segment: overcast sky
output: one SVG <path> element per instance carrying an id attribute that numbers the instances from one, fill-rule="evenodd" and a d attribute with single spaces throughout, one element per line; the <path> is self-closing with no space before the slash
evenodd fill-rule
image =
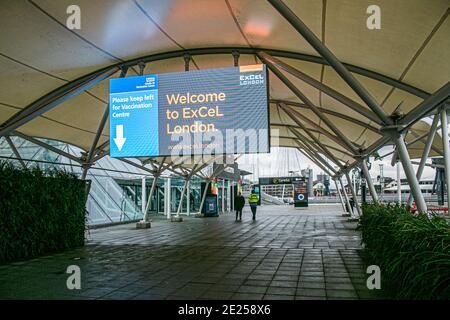
<path id="1" fill-rule="evenodd" d="M 248 155 L 244 155 L 237 160 L 240 168 L 255 173 L 247 177 L 251 179 L 258 179 L 258 172 L 260 177 L 265 177 L 288 176 L 290 171 L 296 171 L 310 167 L 313 171 L 315 180 L 318 173 L 324 172 L 318 166 L 313 163 L 296 149 L 292 148 L 272 148 L 270 154 Z M 379 164 L 383 163 L 384 176 L 396 179 L 396 167 L 391 167 L 391 154 L 381 161 L 376 161 L 372 164 L 370 173 L 373 179 L 380 174 L 380 169 Z M 429 179 L 434 180 L 435 174 L 435 170 L 426 166 L 421 179 Z M 379 154 L 382 156 L 392 150 L 390 146 L 380 149 Z M 401 167 L 401 179 L 406 177 Z M 417 171 L 417 165 L 415 165 L 413 170 Z"/>

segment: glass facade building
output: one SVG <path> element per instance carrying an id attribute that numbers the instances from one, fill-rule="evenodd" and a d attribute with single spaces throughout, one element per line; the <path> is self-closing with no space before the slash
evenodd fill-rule
<path id="1" fill-rule="evenodd" d="M 147 172 L 116 159 L 105 156 L 97 161 L 89 170 L 85 178 L 91 182 L 86 206 L 87 222 L 90 226 L 141 220 L 154 177 Z M 11 141 L 19 153 L 20 159 L 16 155 L 6 139 L 2 137 L 0 141 L 0 160 L 12 162 L 18 167 L 25 166 L 29 168 L 38 167 L 44 171 L 54 168 L 71 172 L 80 177 L 83 170 L 81 165 L 61 155 L 19 137 L 11 137 Z M 167 215 L 176 213 L 179 205 L 184 184 L 184 178 L 173 174 L 164 174 L 158 178 L 154 192 L 150 200 L 149 215 Z M 199 213 L 202 196 L 201 191 L 202 179 L 194 176 L 189 183 L 188 191 L 185 195 L 180 214 L 195 214 Z M 231 210 L 230 188 L 232 183 L 225 179 L 218 179 L 217 183 L 218 191 L 217 204 L 219 213 Z M 80 156 L 82 151 L 78 148 L 61 142 L 45 139 L 45 143 L 73 155 Z M 206 167 L 205 172 L 211 172 L 211 168 Z M 171 207 L 169 212 L 166 207 Z M 171 201 L 166 201 L 168 197 Z"/>

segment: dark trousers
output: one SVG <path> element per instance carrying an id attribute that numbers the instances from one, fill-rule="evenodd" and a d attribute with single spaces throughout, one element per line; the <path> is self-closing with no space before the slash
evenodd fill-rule
<path id="1" fill-rule="evenodd" d="M 236 209 L 236 219 L 237 221 L 239 216 L 239 220 L 242 220 L 242 209 Z"/>
<path id="2" fill-rule="evenodd" d="M 256 216 L 256 212 L 257 208 L 256 206 L 250 206 L 253 216 L 253 220 L 255 220 Z"/>

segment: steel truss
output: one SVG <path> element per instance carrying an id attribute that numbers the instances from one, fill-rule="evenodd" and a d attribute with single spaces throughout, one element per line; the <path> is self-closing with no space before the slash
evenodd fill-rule
<path id="1" fill-rule="evenodd" d="M 153 54 L 111 65 L 80 77 L 54 90 L 22 109 L 0 125 L 0 136 L 7 136 L 12 133 L 84 165 L 82 179 L 86 177 L 88 168 L 109 152 L 109 141 L 97 146 L 106 122 L 109 111 L 107 106 L 101 119 L 92 144 L 88 152 L 79 158 L 36 139 L 15 131 L 19 127 L 120 71 L 120 77 L 125 77 L 127 69 L 138 65 L 142 73 L 147 63 L 156 61 L 183 57 L 185 62 L 185 70 L 189 70 L 189 64 L 192 56 L 203 55 L 230 54 L 234 60 L 234 65 L 238 64 L 239 54 L 257 55 L 281 81 L 301 100 L 303 104 L 278 100 L 272 100 L 282 110 L 297 124 L 298 128 L 294 128 L 284 125 L 300 140 L 294 140 L 305 155 L 340 182 L 343 188 L 341 176 L 347 175 L 351 169 L 362 165 L 368 180 L 370 176 L 364 165 L 366 158 L 386 144 L 395 143 L 419 210 L 426 211 L 426 206 L 418 185 L 418 178 L 413 172 L 403 135 L 415 123 L 426 116 L 437 113 L 441 105 L 445 106 L 450 94 L 450 82 L 432 94 L 421 89 L 376 72 L 353 65 L 340 62 L 336 57 L 294 13 L 280 0 L 267 0 L 321 56 L 316 56 L 293 52 L 266 48 L 228 47 L 197 48 Z M 379 81 L 425 100 L 405 115 L 395 118 L 387 114 L 358 80 L 354 77 L 353 73 Z M 331 88 L 276 58 L 286 58 L 331 66 L 337 73 L 354 91 L 368 107 L 363 106 Z M 315 106 L 297 87 L 284 76 L 280 69 L 284 70 L 340 102 L 352 110 L 357 112 L 368 120 L 380 126 L 380 130 L 372 125 L 337 112 Z M 327 116 L 327 114 L 353 122 L 369 130 L 380 133 L 382 137 L 367 148 L 363 148 L 347 138 Z M 184 177 L 195 175 L 205 178 L 196 172 L 197 164 L 190 172 L 185 168 L 172 162 L 164 166 L 164 161 L 159 165 L 150 159 L 140 165 L 127 159 L 120 160 L 151 173 L 168 170 Z M 351 155 L 355 160 L 351 163 L 343 163 L 330 151 L 331 147 L 324 144 L 312 133 L 315 129 L 345 149 L 341 153 Z M 298 107 L 310 109 L 328 128 L 331 132 L 319 126 L 296 111 Z M 447 123 L 441 125 L 444 142 L 444 152 L 446 160 L 446 172 L 449 172 L 448 158 L 450 157 L 448 149 Z M 447 118 L 447 106 L 440 116 L 442 124 Z M 306 139 L 298 129 L 303 130 L 312 140 Z M 321 152 L 333 163 L 333 167 L 322 157 Z M 312 128 L 307 128 L 303 122 L 307 122 Z M 144 166 L 149 163 L 152 169 Z M 360 210 L 357 205 L 358 215 Z"/>

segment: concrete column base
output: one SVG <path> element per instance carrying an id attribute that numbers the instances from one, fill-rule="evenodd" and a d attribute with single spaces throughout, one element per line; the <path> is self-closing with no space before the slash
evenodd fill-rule
<path id="1" fill-rule="evenodd" d="M 344 213 L 343 215 L 342 213 L 342 217 L 350 217 L 352 216 L 348 213 Z"/>
<path id="2" fill-rule="evenodd" d="M 136 229 L 146 229 L 151 228 L 151 222 L 149 221 L 142 221 L 142 220 L 136 223 Z"/>
<path id="3" fill-rule="evenodd" d="M 180 216 L 172 216 L 171 218 L 171 222 L 182 222 L 183 220 L 184 219 Z"/>

